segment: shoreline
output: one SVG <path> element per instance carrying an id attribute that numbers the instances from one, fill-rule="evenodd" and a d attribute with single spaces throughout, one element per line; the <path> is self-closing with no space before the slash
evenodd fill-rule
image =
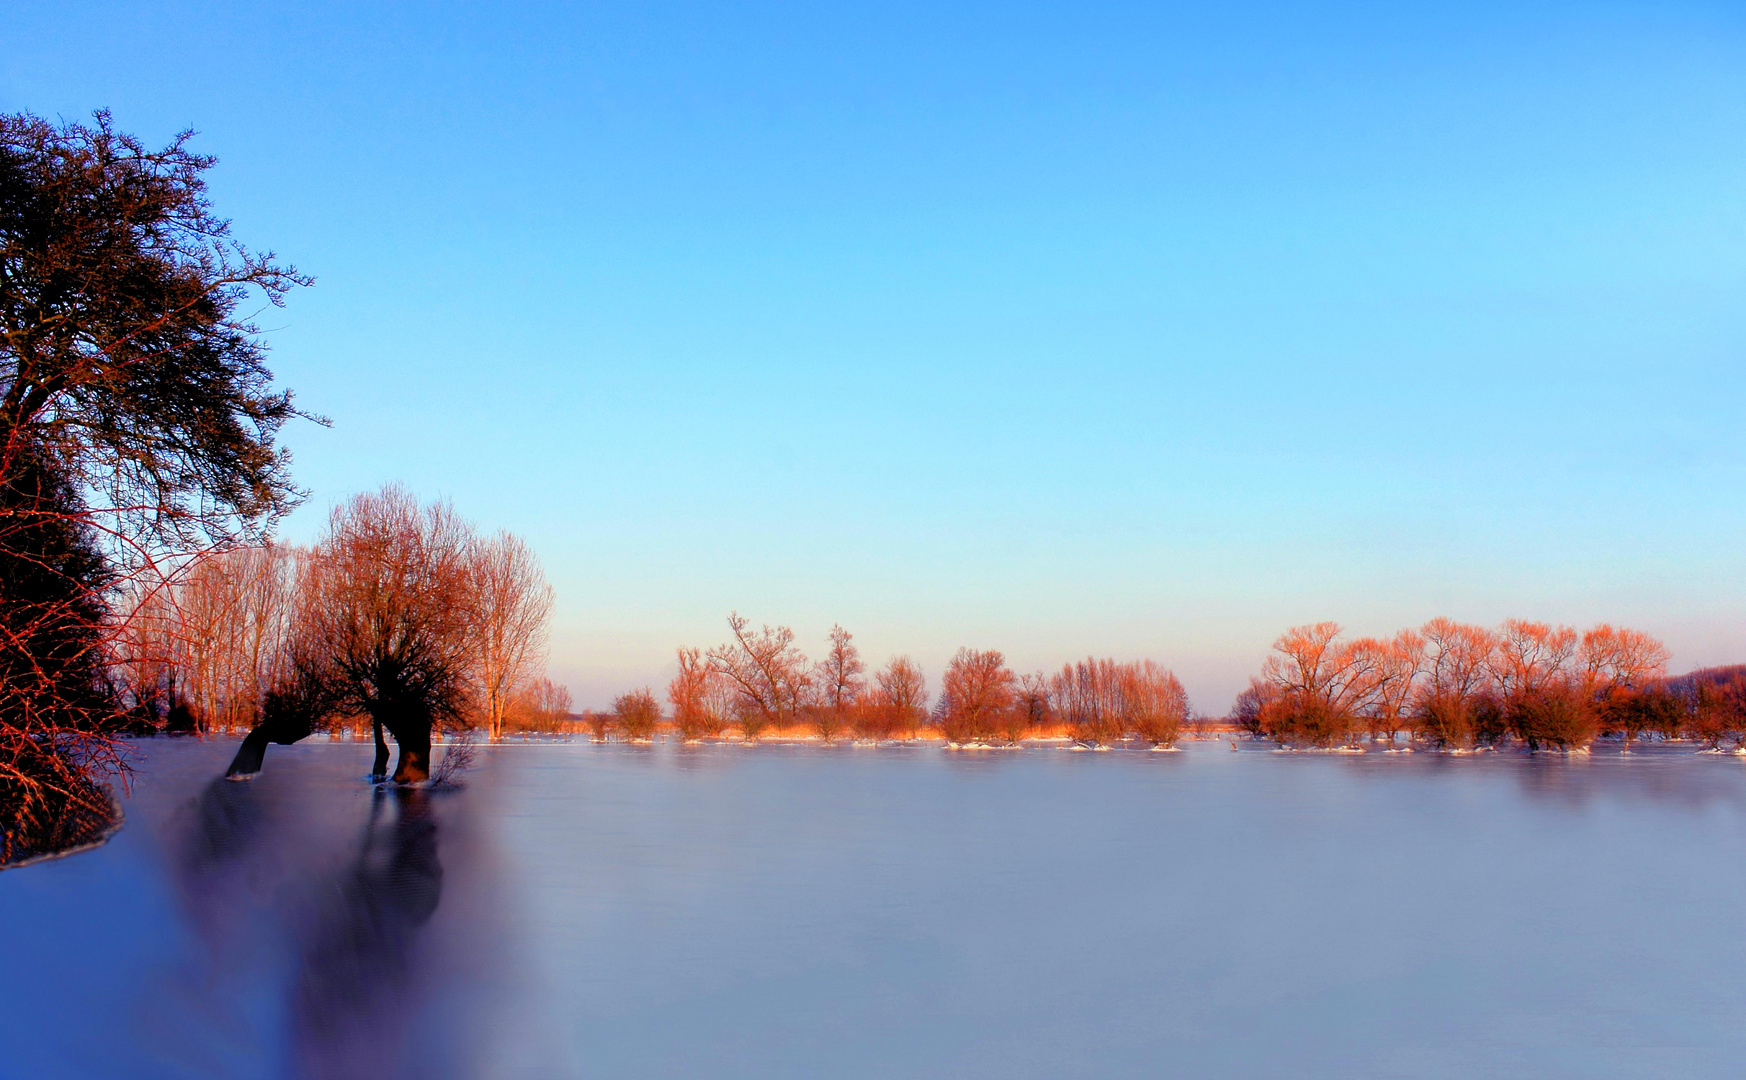
<path id="1" fill-rule="evenodd" d="M 474 738 L 475 747 L 577 745 L 651 747 L 662 745 L 694 748 L 728 746 L 750 749 L 761 747 L 813 747 L 851 750 L 936 749 L 953 753 L 976 753 L 1058 748 L 1072 752 L 1100 752 L 1162 753 L 1179 752 L 1190 744 L 1224 744 L 1243 752 L 1337 756 L 1426 755 L 1463 758 L 1501 755 L 1579 757 L 1606 750 L 1623 756 L 1659 750 L 1679 750 L 1706 757 L 1746 758 L 1746 748 L 1708 747 L 1689 739 L 1632 740 L 1602 739 L 1583 747 L 1529 749 L 1519 744 L 1470 747 L 1437 747 L 1421 742 L 1404 741 L 1389 745 L 1328 746 L 1280 745 L 1266 739 L 1246 738 L 1232 730 L 1186 733 L 1170 745 L 1158 745 L 1132 739 L 1100 744 L 1073 740 L 1068 736 L 1048 735 L 1008 742 L 950 742 L 937 733 L 922 732 L 913 737 L 874 740 L 845 738 L 827 740 L 815 733 L 784 732 L 749 739 L 737 733 L 683 740 L 673 731 L 663 731 L 648 739 L 626 738 L 616 734 L 600 740 L 587 731 L 514 732 L 494 742 Z M 299 745 L 349 744 L 370 745 L 372 737 L 343 731 L 311 736 Z M 245 731 L 217 731 L 200 734 L 128 736 L 126 741 L 142 743 L 154 739 L 241 739 Z M 441 733 L 433 736 L 432 748 L 452 745 L 459 740 Z"/>
<path id="2" fill-rule="evenodd" d="M 0 873 L 65 858 L 102 847 L 117 835 L 126 822 L 126 815 L 120 800 L 111 787 L 106 792 L 110 806 L 111 819 L 97 832 L 89 838 L 65 848 L 36 853 L 22 858 L 0 862 Z"/>

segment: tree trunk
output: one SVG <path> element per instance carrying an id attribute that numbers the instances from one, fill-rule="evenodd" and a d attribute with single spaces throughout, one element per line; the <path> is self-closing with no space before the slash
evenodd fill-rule
<path id="1" fill-rule="evenodd" d="M 379 782 L 386 778 L 389 753 L 384 734 L 384 728 L 380 719 L 373 717 L 372 722 L 375 746 L 375 756 L 371 774 L 372 780 Z"/>

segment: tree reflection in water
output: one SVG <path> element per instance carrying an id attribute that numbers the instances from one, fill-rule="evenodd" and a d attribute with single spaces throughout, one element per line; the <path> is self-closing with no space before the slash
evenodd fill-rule
<path id="1" fill-rule="evenodd" d="M 493 749 L 462 794 L 398 795 L 366 785 L 366 745 L 298 745 L 250 784 L 214 782 L 235 744 L 153 742 L 115 842 L 77 858 L 0 877 L 0 917 L 17 927 L 0 968 L 0 1077 L 153 1077 L 804 1076 L 1086 1075 L 1289 1076 L 1432 1075 L 1730 1076 L 1739 1072 L 1742 950 L 1726 932 L 1746 885 L 1736 852 L 1746 809 L 1746 764 L 1681 746 L 1597 747 L 1591 755 L 1275 754 L 1265 745 L 1190 744 L 1182 755 L 1032 751 L 974 756 L 909 749 L 582 745 Z M 1365 911 L 1363 933 L 1326 935 L 1304 927 L 1302 911 Z M 1118 926 L 1109 934 L 1056 934 L 1048 926 Z"/>
<path id="2" fill-rule="evenodd" d="M 263 948 L 288 962 L 282 1009 L 273 1011 L 286 1026 L 284 1043 L 292 1075 L 334 1077 L 397 1075 L 419 1058 L 413 1045 L 433 1023 L 426 1013 L 434 992 L 456 975 L 453 943 L 431 936 L 430 924 L 443 900 L 444 872 L 435 802 L 450 797 L 415 788 L 377 786 L 369 797 L 366 819 L 355 841 L 336 848 L 326 817 L 357 805 L 350 793 L 214 781 L 196 799 L 177 863 L 180 892 L 221 982 L 251 967 Z M 228 1026 L 222 1015 L 236 1006 L 214 992 L 210 1020 Z M 418 1068 L 419 1075 L 444 1074 L 447 1066 Z"/>
<path id="3" fill-rule="evenodd" d="M 318 1077 L 378 1073 L 384 1054 L 395 1060 L 419 1003 L 419 931 L 429 922 L 441 899 L 443 871 L 438 855 L 437 828 L 426 791 L 396 787 L 390 793 L 377 787 L 357 855 L 318 896 L 318 908 L 300 944 L 300 961 L 291 1010 L 292 1040 L 304 1072 Z"/>

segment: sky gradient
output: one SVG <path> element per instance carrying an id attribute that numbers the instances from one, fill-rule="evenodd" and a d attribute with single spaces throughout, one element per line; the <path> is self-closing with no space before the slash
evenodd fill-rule
<path id="1" fill-rule="evenodd" d="M 218 158 L 212 196 L 246 242 L 275 250 L 319 280 L 264 317 L 280 379 L 334 426 L 295 425 L 285 436 L 310 497 L 283 535 L 311 540 L 334 501 L 393 480 L 532 541 L 558 591 L 551 669 L 584 706 L 671 676 L 673 647 L 721 641 L 728 610 L 793 626 L 812 653 L 840 620 L 875 662 L 908 651 L 931 679 L 958 645 L 1002 649 L 1021 671 L 1093 654 L 1155 658 L 1177 669 L 1199 709 L 1221 713 L 1286 625 L 1326 619 L 1378 634 L 1433 617 L 1627 622 L 1665 638 L 1677 669 L 1746 659 L 1746 364 L 1746 10 L 1732 4 L 1468 4 L 996 5 L 450 6 L 24 3 L 8 9 L 0 108 L 74 119 L 107 105 L 121 127 L 156 143 L 189 126 Z"/>

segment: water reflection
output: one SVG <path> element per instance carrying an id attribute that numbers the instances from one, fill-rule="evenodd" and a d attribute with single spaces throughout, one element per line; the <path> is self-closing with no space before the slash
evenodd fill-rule
<path id="1" fill-rule="evenodd" d="M 446 1026 L 436 1014 L 454 1006 L 450 990 L 487 983 L 484 957 L 432 925 L 445 899 L 445 826 L 438 808 L 452 811 L 465 794 L 362 784 L 285 769 L 244 784 L 214 779 L 177 815 L 171 867 L 188 922 L 205 946 L 206 970 L 185 975 L 177 993 L 211 997 L 211 1017 L 233 1011 L 227 998 L 258 991 L 261 981 L 276 985 L 286 1062 L 292 1075 L 329 1077 L 382 1076 L 385 1062 L 405 1068 L 418 1060 L 421 1035 Z M 465 1074 L 453 1060 L 417 1070 L 422 1075 Z M 262 1044 L 280 1043 L 279 1031 L 258 1031 Z M 475 932 L 490 922 L 466 915 Z"/>
<path id="2" fill-rule="evenodd" d="M 291 1039 L 304 1073 L 320 1076 L 348 1076 L 379 1072 L 378 1059 L 401 1060 L 411 1018 L 417 1013 L 422 982 L 419 934 L 441 901 L 443 873 L 428 793 L 418 790 L 377 788 L 371 800 L 368 819 L 352 860 L 315 894 L 318 901 L 298 939 L 299 963 L 291 1012 Z"/>
<path id="3" fill-rule="evenodd" d="M 1735 1076 L 1746 1042 L 1738 1024 L 1746 944 L 1703 928 L 1729 925 L 1745 892 L 1746 770 L 1738 760 L 1660 746 L 1581 757 L 1275 754 L 1262 747 L 1191 744 L 1180 754 L 781 747 L 568 745 L 487 747 L 473 785 L 454 797 L 366 785 L 367 746 L 300 746 L 247 785 L 213 780 L 235 747 L 153 743 L 122 833 L 108 848 L 0 879 L 0 924 L 46 929 L 12 938 L 0 970 L 0 1076 L 310 1076 L 983 1077 L 1019 1080 L 1067 1075 L 1236 1077 Z M 104 1039 L 81 1038 L 88 1016 L 109 1017 Z M 1361 933 L 1325 932 L 1356 911 Z"/>
<path id="4" fill-rule="evenodd" d="M 1616 744 L 1601 743 L 1589 754 L 1528 753 L 1510 749 L 1462 755 L 1419 751 L 1410 753 L 1346 755 L 1300 755 L 1341 763 L 1343 773 L 1370 781 L 1405 784 L 1466 784 L 1474 781 L 1509 783 L 1530 800 L 1576 811 L 1598 802 L 1663 803 L 1689 810 L 1722 805 L 1746 809 L 1746 765 L 1731 755 L 1699 754 L 1686 745 L 1639 744 L 1628 754 Z"/>
<path id="5" fill-rule="evenodd" d="M 1719 805 L 1746 807 L 1746 793 L 1741 784 L 1741 766 L 1732 759 L 1695 755 L 1687 747 L 1662 751 L 1635 751 L 1628 756 L 1597 751 L 1591 756 L 1529 755 L 1512 770 L 1524 794 L 1533 800 L 1554 803 L 1575 811 L 1601 800 L 1664 803 L 1692 810 Z"/>

